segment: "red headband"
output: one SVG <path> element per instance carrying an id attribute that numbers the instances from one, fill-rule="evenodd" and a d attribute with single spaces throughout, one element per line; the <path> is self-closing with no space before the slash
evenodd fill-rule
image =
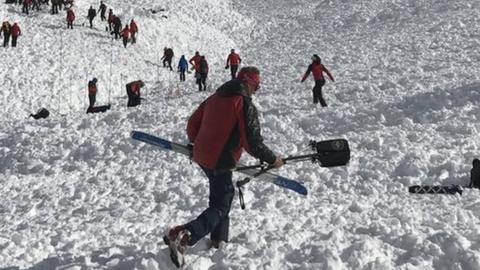
<path id="1" fill-rule="evenodd" d="M 245 71 L 241 70 L 243 71 L 240 71 L 237 77 L 237 79 L 246 83 L 255 88 L 257 88 L 260 84 L 260 77 L 258 73 Z"/>

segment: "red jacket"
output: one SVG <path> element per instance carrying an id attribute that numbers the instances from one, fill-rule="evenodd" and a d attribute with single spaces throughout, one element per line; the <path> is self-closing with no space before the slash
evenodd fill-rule
<path id="1" fill-rule="evenodd" d="M 88 88 L 89 95 L 90 94 L 96 94 L 97 92 L 97 88 L 96 84 L 92 83 L 89 83 Z"/>
<path id="2" fill-rule="evenodd" d="M 234 53 L 230 53 L 227 58 L 227 65 L 239 65 L 241 63 L 241 59 L 239 55 L 233 52 Z"/>
<path id="3" fill-rule="evenodd" d="M 141 81 L 139 80 L 140 81 L 135 81 L 130 83 L 130 88 L 132 93 L 138 96 L 139 94 L 140 96 Z"/>
<path id="4" fill-rule="evenodd" d="M 195 70 L 198 72 L 199 72 L 200 66 L 201 57 L 200 55 L 196 55 L 192 57 L 189 61 L 189 62 L 193 67 L 194 65 Z"/>
<path id="5" fill-rule="evenodd" d="M 319 62 L 315 62 L 311 64 L 310 64 L 307 70 L 302 79 L 302 82 L 306 80 L 310 73 L 311 71 L 313 74 L 313 76 L 315 81 L 320 80 L 324 80 L 323 72 L 326 72 L 330 79 L 330 80 L 334 81 L 334 79 L 330 72 L 320 63 Z"/>
<path id="6" fill-rule="evenodd" d="M 132 34 L 136 34 L 134 33 L 138 32 L 138 28 L 136 23 L 132 20 L 130 24 L 130 31 Z"/>
<path id="7" fill-rule="evenodd" d="M 125 27 L 120 33 L 120 34 L 123 38 L 127 38 L 128 40 L 130 33 L 130 29 L 127 27 Z"/>
<path id="8" fill-rule="evenodd" d="M 18 37 L 21 33 L 20 27 L 19 27 L 17 23 L 14 23 L 11 29 L 12 38 L 13 37 Z"/>
<path id="9" fill-rule="evenodd" d="M 251 101 L 250 97 L 246 96 L 243 84 L 237 80 L 232 80 L 223 85 L 211 96 L 199 106 L 189 119 L 187 127 L 187 134 L 190 141 L 194 144 L 193 151 L 193 160 L 202 166 L 211 169 L 229 169 L 233 168 L 240 157 L 244 148 L 251 155 L 271 164 L 275 162 L 276 156 L 263 143 L 263 139 L 260 133 L 260 129 L 257 110 Z"/>
<path id="10" fill-rule="evenodd" d="M 73 22 L 75 19 L 75 15 L 73 11 L 72 10 L 68 10 L 67 13 L 67 22 Z"/>

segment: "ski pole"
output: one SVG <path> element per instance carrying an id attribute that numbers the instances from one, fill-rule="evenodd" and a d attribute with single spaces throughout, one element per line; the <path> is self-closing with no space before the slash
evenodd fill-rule
<path id="1" fill-rule="evenodd" d="M 287 163 L 287 161 L 293 161 L 298 162 L 300 161 L 311 160 L 314 158 L 318 157 L 320 155 L 317 153 L 313 154 L 311 154 L 295 156 L 290 156 L 283 159 L 284 163 Z M 233 170 L 238 171 L 240 171 L 252 169 L 257 169 L 259 168 L 263 170 L 264 169 L 270 169 L 271 165 L 263 163 L 261 164 L 254 165 L 248 166 L 238 167 Z"/>

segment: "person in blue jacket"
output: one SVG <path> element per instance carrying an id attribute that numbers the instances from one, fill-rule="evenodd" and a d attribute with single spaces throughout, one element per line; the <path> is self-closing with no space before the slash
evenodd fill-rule
<path id="1" fill-rule="evenodd" d="M 178 70 L 180 74 L 180 81 L 185 81 L 185 73 L 188 69 L 188 64 L 187 60 L 186 60 L 184 55 L 182 55 L 179 61 L 178 68 Z"/>

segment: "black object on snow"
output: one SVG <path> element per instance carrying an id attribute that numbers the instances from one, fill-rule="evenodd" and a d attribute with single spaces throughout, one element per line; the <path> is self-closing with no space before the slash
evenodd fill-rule
<path id="1" fill-rule="evenodd" d="M 110 109 L 111 107 L 110 103 L 109 105 L 99 106 L 94 107 L 90 107 L 87 109 L 87 113 L 93 113 L 104 112 Z"/>
<path id="2" fill-rule="evenodd" d="M 410 193 L 423 194 L 449 194 L 453 195 L 458 193 L 458 194 L 462 195 L 463 191 L 462 187 L 458 185 L 450 185 L 446 186 L 436 185 L 415 185 L 409 187 L 409 191 Z"/>
<path id="3" fill-rule="evenodd" d="M 36 120 L 44 118 L 47 118 L 48 117 L 50 113 L 47 109 L 43 108 L 39 109 L 41 110 L 38 110 L 36 114 L 30 114 L 30 117 L 32 117 Z"/>

